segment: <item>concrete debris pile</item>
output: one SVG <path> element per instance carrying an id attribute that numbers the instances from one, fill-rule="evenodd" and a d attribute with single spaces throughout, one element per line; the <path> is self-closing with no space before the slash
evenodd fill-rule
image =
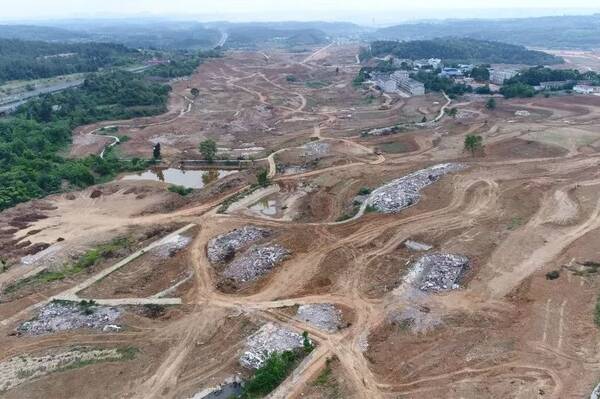
<path id="1" fill-rule="evenodd" d="M 367 201 L 367 204 L 384 213 L 396 213 L 418 202 L 420 198 L 420 191 L 438 180 L 446 174 L 463 169 L 461 164 L 446 163 L 433 166 L 429 168 L 418 171 L 393 181 L 374 190 Z"/>
<path id="2" fill-rule="evenodd" d="M 245 246 L 268 237 L 272 234 L 272 230 L 256 227 L 258 226 L 248 225 L 216 237 L 210 240 L 207 247 L 207 255 L 211 263 L 222 263 L 230 260 L 234 257 L 236 252 Z"/>
<path id="3" fill-rule="evenodd" d="M 377 128 L 366 131 L 365 130 L 362 134 L 363 137 L 370 136 L 385 136 L 406 131 L 408 129 L 404 126 L 400 125 L 397 125 L 388 127 L 381 128 Z"/>
<path id="4" fill-rule="evenodd" d="M 525 110 L 519 110 L 515 111 L 515 116 L 520 116 L 525 117 L 530 116 L 530 112 Z"/>
<path id="5" fill-rule="evenodd" d="M 268 244 L 264 245 L 254 245 L 234 259 L 225 269 L 223 273 L 224 277 L 229 278 L 237 282 L 246 282 L 255 280 L 267 273 L 286 258 L 290 253 L 287 249 L 280 245 L 276 244 Z"/>
<path id="6" fill-rule="evenodd" d="M 411 282 L 422 291 L 429 292 L 441 292 L 459 288 L 458 282 L 464 271 L 468 267 L 469 261 L 468 257 L 452 254 L 434 253 L 423 256 L 412 265 L 412 270 L 409 274 L 412 280 Z"/>
<path id="7" fill-rule="evenodd" d="M 167 237 L 160 242 L 157 247 L 153 249 L 153 252 L 162 257 L 167 257 L 172 256 L 182 249 L 186 247 L 192 241 L 191 237 L 180 235 L 180 234 L 169 237 Z"/>
<path id="8" fill-rule="evenodd" d="M 600 399 L 600 384 L 598 384 L 593 391 L 590 397 L 590 399 Z"/>
<path id="9" fill-rule="evenodd" d="M 332 304 L 328 304 L 308 304 L 299 306 L 296 317 L 301 320 L 310 324 L 322 330 L 333 333 L 339 330 L 342 326 L 342 312 Z"/>
<path id="10" fill-rule="evenodd" d="M 265 361 L 272 353 L 289 351 L 303 347 L 303 338 L 300 334 L 272 323 L 267 323 L 247 339 L 244 352 L 240 358 L 240 364 L 245 367 L 252 369 L 257 369 L 261 367 Z"/>
<path id="11" fill-rule="evenodd" d="M 119 329 L 115 322 L 121 315 L 121 311 L 117 308 L 93 305 L 82 305 L 76 302 L 58 301 L 53 301 L 42 308 L 34 319 L 22 323 L 17 329 L 18 334 L 31 335 L 39 335 L 84 328 L 96 329 L 106 331 L 114 331 Z"/>
<path id="12" fill-rule="evenodd" d="M 318 157 L 326 155 L 330 152 L 330 147 L 329 143 L 319 141 L 315 141 L 306 144 L 302 147 L 305 151 L 305 155 L 309 157 Z"/>
<path id="13" fill-rule="evenodd" d="M 61 255 L 60 253 L 62 249 L 62 245 L 55 244 L 35 254 L 25 256 L 20 259 L 22 265 L 27 266 L 36 265 L 42 263 L 50 265 L 50 264 L 54 264 L 59 260 L 61 260 Z"/>
<path id="14" fill-rule="evenodd" d="M 404 244 L 409 249 L 415 251 L 427 251 L 433 248 L 432 246 L 427 244 L 411 240 L 407 240 Z"/>

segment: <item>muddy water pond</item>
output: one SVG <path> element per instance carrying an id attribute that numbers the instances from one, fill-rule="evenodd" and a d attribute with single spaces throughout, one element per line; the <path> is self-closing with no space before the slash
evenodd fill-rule
<path id="1" fill-rule="evenodd" d="M 168 168 L 166 169 L 152 169 L 135 174 L 129 174 L 122 177 L 122 180 L 142 180 L 159 181 L 175 185 L 183 186 L 187 188 L 199 189 L 210 183 L 232 174 L 239 172 L 238 170 L 222 170 L 218 169 L 196 170 L 187 170 L 175 168 Z"/>

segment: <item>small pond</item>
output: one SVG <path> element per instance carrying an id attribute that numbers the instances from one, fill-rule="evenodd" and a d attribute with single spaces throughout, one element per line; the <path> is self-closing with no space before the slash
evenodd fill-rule
<path id="1" fill-rule="evenodd" d="M 122 180 L 142 180 L 159 181 L 175 185 L 179 185 L 188 188 L 199 189 L 210 183 L 229 175 L 239 172 L 238 170 L 222 170 L 218 169 L 196 170 L 187 170 L 175 168 L 168 168 L 166 169 L 153 169 L 135 174 L 129 174 L 122 177 Z"/>
<path id="2" fill-rule="evenodd" d="M 264 198 L 259 201 L 250 207 L 250 210 L 256 211 L 261 213 L 267 216 L 275 216 L 277 213 L 277 201 Z"/>

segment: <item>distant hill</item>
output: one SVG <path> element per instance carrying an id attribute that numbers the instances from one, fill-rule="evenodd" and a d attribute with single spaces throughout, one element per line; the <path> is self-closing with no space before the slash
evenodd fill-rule
<path id="1" fill-rule="evenodd" d="M 483 40 L 496 40 L 500 39 L 504 42 L 534 47 L 553 48 L 570 48 L 587 49 L 600 48 L 600 14 L 585 16 L 560 16 L 516 19 L 488 20 L 479 19 L 463 20 L 449 20 L 419 23 L 403 24 L 381 29 L 372 34 L 372 39 L 401 40 L 418 40 L 449 36 L 466 37 Z"/>
<path id="2" fill-rule="evenodd" d="M 522 46 L 515 45 L 498 42 L 465 38 L 441 38 L 432 40 L 398 41 L 376 41 L 371 44 L 370 55 L 378 57 L 390 54 L 400 58 L 412 59 L 435 58 L 440 58 L 446 63 L 502 63 L 511 64 L 544 65 L 558 64 L 564 62 L 561 58 L 539 51 L 529 50 Z"/>
<path id="3" fill-rule="evenodd" d="M 327 35 L 322 31 L 315 29 L 278 29 L 257 25 L 243 25 L 239 26 L 233 26 L 227 29 L 229 36 L 226 46 L 236 48 L 253 48 L 268 44 L 289 46 L 322 44 L 328 41 Z"/>
<path id="4" fill-rule="evenodd" d="M 90 40 L 90 36 L 82 32 L 77 32 L 61 28 L 44 26 L 22 25 L 0 25 L 0 38 L 11 39 L 50 41 L 59 41 L 63 42 L 68 41 L 75 41 Z"/>

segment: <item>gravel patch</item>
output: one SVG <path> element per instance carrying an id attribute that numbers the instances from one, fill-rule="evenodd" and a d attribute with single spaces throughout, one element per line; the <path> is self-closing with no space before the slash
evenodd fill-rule
<path id="1" fill-rule="evenodd" d="M 418 171 L 393 181 L 374 190 L 368 199 L 366 204 L 373 207 L 377 210 L 383 213 L 396 213 L 408 207 L 417 203 L 421 196 L 420 191 L 438 180 L 446 174 L 465 168 L 459 164 L 447 163 L 433 166 L 429 168 Z"/>
<path id="2" fill-rule="evenodd" d="M 258 226 L 248 225 L 217 237 L 210 240 L 207 247 L 207 255 L 211 263 L 222 263 L 232 259 L 237 251 L 250 244 L 268 237 L 272 234 L 272 230 L 256 227 Z"/>
<path id="3" fill-rule="evenodd" d="M 280 245 L 276 244 L 267 244 L 265 245 L 255 245 L 249 248 L 230 263 L 225 269 L 223 273 L 224 277 L 229 278 L 237 282 L 242 282 L 253 281 L 267 273 L 286 258 L 290 253 L 287 249 Z"/>
<path id="4" fill-rule="evenodd" d="M 269 356 L 275 352 L 283 352 L 301 348 L 303 347 L 303 338 L 300 334 L 272 323 L 267 323 L 247 339 L 244 352 L 240 358 L 240 364 L 246 368 L 257 369 L 261 367 Z"/>
<path id="5" fill-rule="evenodd" d="M 339 330 L 342 326 L 342 312 L 332 304 L 308 304 L 299 306 L 296 317 L 301 320 L 310 324 L 322 330 L 333 333 Z"/>
<path id="6" fill-rule="evenodd" d="M 121 328 L 114 323 L 121 316 L 121 312 L 118 308 L 93 305 L 85 307 L 76 302 L 54 301 L 42 308 L 34 319 L 24 322 L 17 329 L 17 333 L 25 335 L 41 335 L 84 328 L 96 329 L 106 331 L 115 331 Z"/>

